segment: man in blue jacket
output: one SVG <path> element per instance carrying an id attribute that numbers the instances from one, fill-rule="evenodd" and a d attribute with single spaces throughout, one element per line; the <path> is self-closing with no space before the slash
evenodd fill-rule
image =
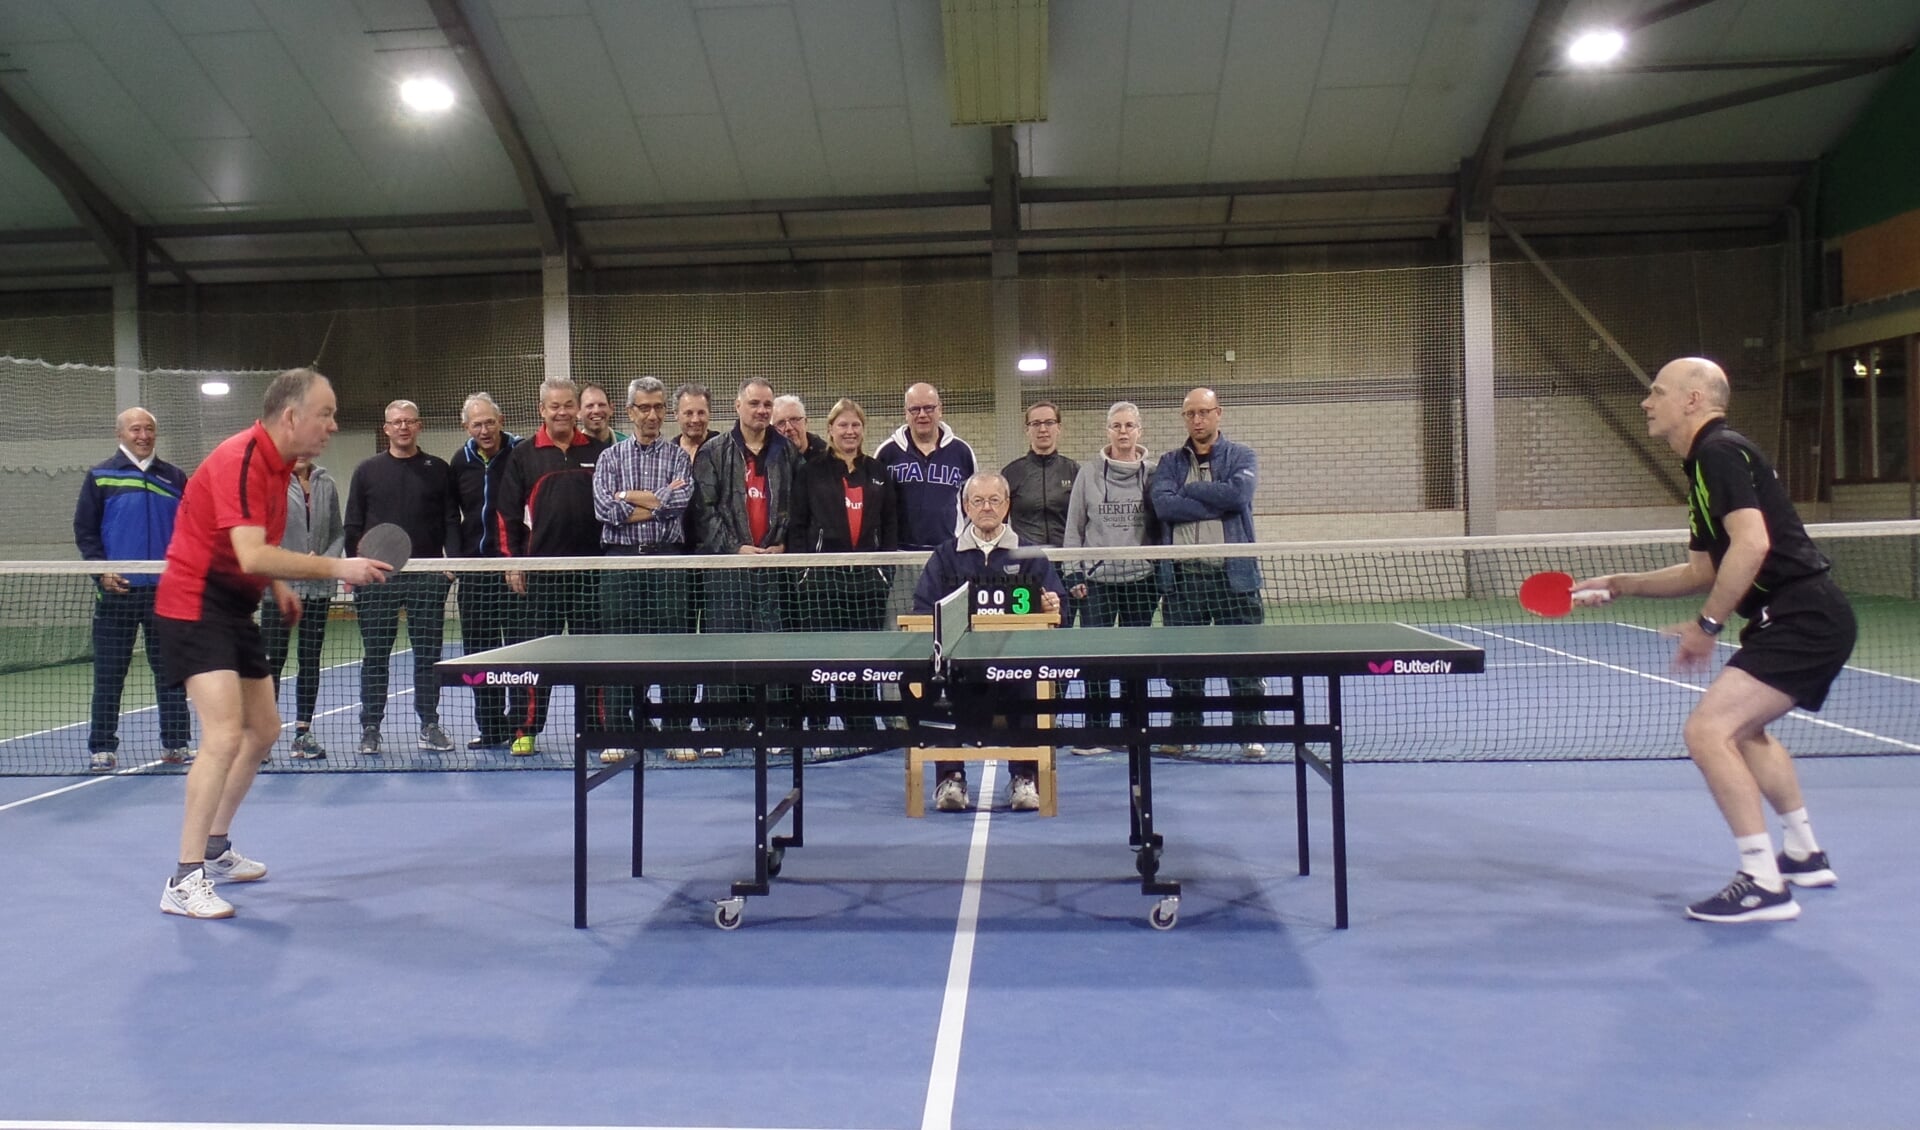
<path id="1" fill-rule="evenodd" d="M 1161 457 L 1150 482 L 1150 504 L 1161 525 L 1161 543 L 1179 546 L 1253 543 L 1252 505 L 1258 478 L 1258 458 L 1250 447 L 1232 442 L 1220 432 L 1222 409 L 1212 389 L 1196 388 L 1184 397 L 1182 414 L 1189 437 L 1187 443 Z M 1163 618 L 1167 626 L 1258 624 L 1265 620 L 1258 559 L 1243 556 L 1230 558 L 1192 558 L 1168 562 L 1162 572 L 1165 600 Z M 1255 677 L 1228 680 L 1233 694 L 1261 694 L 1263 682 Z M 1174 680 L 1174 694 L 1198 697 L 1205 686 L 1200 680 Z M 1173 724 L 1197 726 L 1203 721 L 1199 710 L 1175 711 Z M 1235 711 L 1236 724 L 1257 723 L 1260 711 Z M 1265 756 L 1265 746 L 1249 742 L 1242 750 L 1249 757 Z"/>
<path id="2" fill-rule="evenodd" d="M 1023 552 L 1021 540 L 1006 520 L 1010 507 L 1010 488 L 1004 476 L 984 471 L 966 479 L 960 490 L 961 504 L 967 524 L 956 536 L 945 539 L 934 550 L 920 576 L 912 598 L 914 613 L 932 614 L 939 602 L 965 582 L 1022 576 L 1039 582 L 1043 589 L 1040 612 L 1059 613 L 1065 589 L 1051 562 L 1037 550 Z M 936 761 L 935 805 L 939 811 L 964 811 L 971 807 L 963 761 Z M 1041 806 L 1037 785 L 1038 762 L 1020 761 L 1010 764 L 1009 806 L 1016 811 L 1036 811 Z"/>
<path id="3" fill-rule="evenodd" d="M 158 560 L 165 556 L 187 480 L 185 471 L 156 457 L 157 420 L 148 410 L 136 407 L 123 410 L 116 419 L 117 453 L 86 473 L 74 515 L 75 540 L 83 559 L 97 561 Z M 118 724 L 122 694 L 137 634 L 145 628 L 148 665 L 157 676 L 163 667 L 153 630 L 154 600 L 158 575 L 103 573 L 98 577 L 93 632 L 94 683 L 88 745 L 91 771 L 106 772 L 117 768 Z M 182 764 L 190 759 L 191 723 L 184 687 L 155 681 L 164 761 Z"/>

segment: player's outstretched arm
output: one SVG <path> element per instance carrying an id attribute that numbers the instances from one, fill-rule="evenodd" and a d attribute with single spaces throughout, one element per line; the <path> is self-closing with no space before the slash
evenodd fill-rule
<path id="1" fill-rule="evenodd" d="M 384 563 L 365 558 L 331 558 L 293 552 L 267 542 L 265 527 L 239 526 L 228 531 L 238 563 L 244 572 L 277 580 L 336 579 L 355 585 L 377 583 L 385 580 L 390 568 Z"/>

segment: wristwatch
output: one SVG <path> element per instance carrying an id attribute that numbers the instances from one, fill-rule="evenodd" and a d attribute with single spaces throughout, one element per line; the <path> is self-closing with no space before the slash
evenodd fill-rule
<path id="1" fill-rule="evenodd" d="M 1714 620 L 1702 614 L 1696 621 L 1697 625 L 1702 632 L 1711 637 L 1718 636 L 1723 630 L 1726 625 L 1722 622 Z"/>

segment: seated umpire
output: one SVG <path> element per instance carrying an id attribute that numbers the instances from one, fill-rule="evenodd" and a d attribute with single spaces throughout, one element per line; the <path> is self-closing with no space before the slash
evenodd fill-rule
<path id="1" fill-rule="evenodd" d="M 1053 566 L 1039 551 L 1016 552 L 1022 543 L 1006 521 L 1010 506 L 1008 482 L 1001 475 L 982 471 L 968 478 L 962 486 L 960 501 L 968 526 L 955 538 L 936 546 L 914 592 L 913 611 L 931 615 L 937 603 L 964 582 L 1020 576 L 1043 585 L 1041 612 L 1060 612 L 1064 588 Z M 963 761 L 936 762 L 935 805 L 941 811 L 966 811 L 970 806 Z M 1010 808 L 1016 811 L 1038 811 L 1037 762 L 1023 761 L 1011 765 Z"/>

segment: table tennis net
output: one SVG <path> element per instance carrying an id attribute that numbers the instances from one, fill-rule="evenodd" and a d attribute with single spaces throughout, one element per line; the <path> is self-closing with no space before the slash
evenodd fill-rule
<path id="1" fill-rule="evenodd" d="M 1353 760 L 1498 760 L 1684 757 L 1680 728 L 1708 677 L 1669 670 L 1674 647 L 1657 629 L 1695 616 L 1700 601 L 1625 599 L 1550 621 L 1523 612 L 1514 597 L 1525 576 L 1548 569 L 1583 576 L 1660 568 L 1686 559 L 1683 533 L 1644 533 L 1048 551 L 1053 569 L 1087 599 L 1068 601 L 1068 618 L 1104 615 L 1109 623 L 1230 622 L 1257 616 L 1269 623 L 1406 623 L 1486 649 L 1488 670 L 1481 676 L 1347 680 L 1347 754 Z M 560 768 L 570 755 L 570 690 L 554 690 L 537 757 L 466 747 L 478 735 L 473 692 L 414 681 L 437 611 L 444 652 L 553 633 L 891 631 L 897 615 L 912 611 L 923 558 L 918 554 L 790 555 L 749 558 L 662 556 L 516 560 L 521 576 L 509 579 L 498 560 L 413 561 L 391 586 L 307 601 L 309 625 L 322 625 L 305 705 L 295 632 L 278 694 L 285 729 L 267 771 Z M 118 768 L 162 772 L 159 715 L 142 641 L 128 649 L 128 602 L 101 601 L 92 576 L 104 563 L 0 562 L 0 775 L 87 773 L 93 748 L 117 739 Z M 1789 714 L 1774 731 L 1798 755 L 1864 755 L 1920 752 L 1920 522 L 1813 527 L 1859 620 L 1859 644 L 1821 712 Z M 437 720 L 454 742 L 452 753 L 418 749 L 421 692 L 437 694 Z M 384 702 L 380 756 L 358 756 L 367 701 Z M 118 704 L 95 694 L 97 667 L 111 674 L 113 655 L 131 656 Z M 291 758 L 296 716 L 306 714 L 326 759 Z M 384 695 L 378 693 L 377 661 L 382 622 L 395 624 Z M 1202 744 L 1195 757 L 1239 760 L 1238 746 Z M 154 572 L 159 563 L 120 562 L 115 573 Z M 1058 718 L 1068 745 L 1083 713 Z M 1070 709 L 1088 690 L 1077 682 L 1063 688 Z M 1719 654 L 1731 654 L 1741 623 L 1736 619 Z M 747 764 L 734 753 L 699 765 Z M 1039 580 L 1045 568 L 1032 559 L 1022 568 Z"/>

